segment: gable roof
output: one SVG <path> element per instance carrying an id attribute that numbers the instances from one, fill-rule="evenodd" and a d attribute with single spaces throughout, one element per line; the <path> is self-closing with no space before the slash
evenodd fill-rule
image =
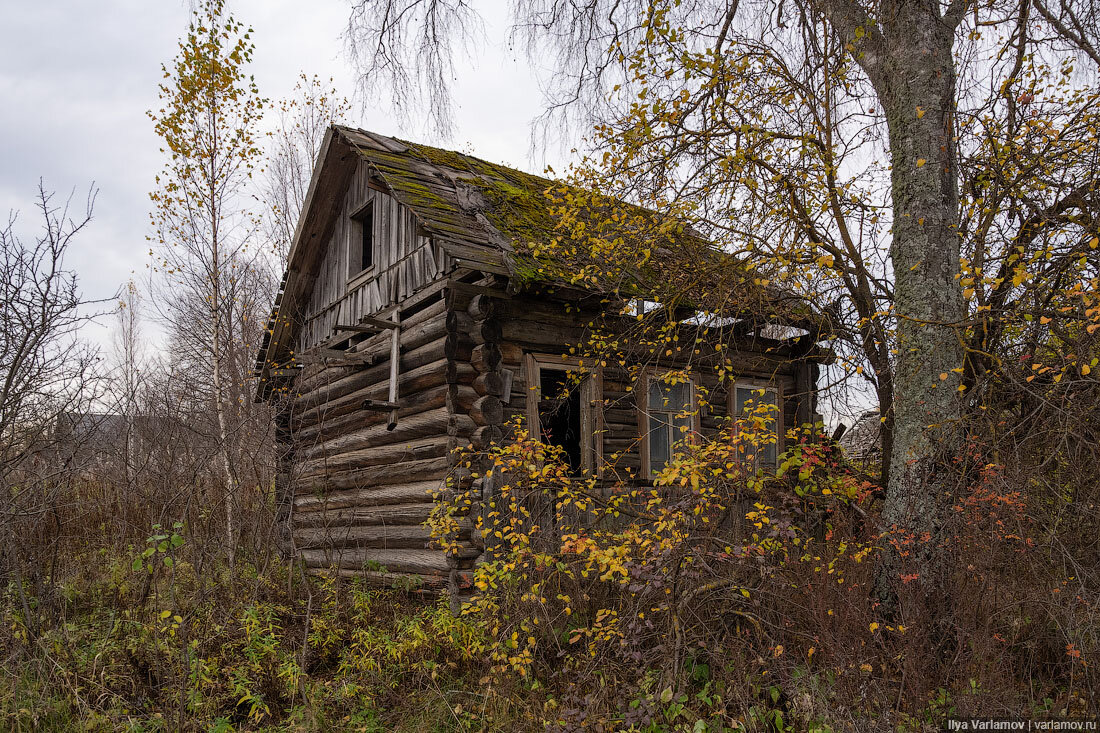
<path id="1" fill-rule="evenodd" d="M 559 182 L 461 153 L 410 142 L 359 129 L 335 125 L 329 129 L 322 145 L 291 246 L 287 269 L 257 358 L 256 372 L 265 378 L 271 364 L 287 362 L 298 328 L 294 315 L 309 297 L 348 184 L 360 160 L 368 163 L 372 174 L 396 200 L 411 211 L 423 233 L 429 235 L 444 252 L 470 264 L 471 268 L 508 276 L 511 287 L 517 288 L 526 282 L 556 282 L 570 285 L 573 273 L 592 259 L 583 247 L 556 248 L 551 258 L 540 252 L 540 246 L 562 236 L 547 191 L 563 186 Z M 646 282 L 675 283 L 679 278 L 698 281 L 700 270 L 739 272 L 738 260 L 681 226 L 674 232 L 676 255 L 663 267 L 659 257 L 640 267 L 628 262 L 627 282 L 616 282 L 606 289 L 622 288 L 638 290 Z M 615 200 L 614 206 L 647 225 L 659 221 L 656 213 Z M 599 290 L 604 288 L 587 278 L 587 287 Z M 667 255 L 669 247 L 656 247 Z M 625 223 L 612 225 L 627 230 Z M 614 216 L 615 223 L 626 217 Z"/>

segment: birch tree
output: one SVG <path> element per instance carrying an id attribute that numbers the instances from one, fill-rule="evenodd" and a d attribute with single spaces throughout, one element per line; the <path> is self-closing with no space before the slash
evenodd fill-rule
<path id="1" fill-rule="evenodd" d="M 340 122 L 350 111 L 350 103 L 315 75 L 311 77 L 302 73 L 292 94 L 277 104 L 278 124 L 271 134 L 262 183 L 262 196 L 265 208 L 265 233 L 278 260 L 280 271 L 285 270 L 290 246 L 321 146 L 329 126 Z"/>
<path id="2" fill-rule="evenodd" d="M 216 417 L 221 468 L 224 474 L 224 508 L 227 555 L 233 565 L 237 533 L 235 514 L 239 479 L 230 442 L 231 385 L 227 383 L 226 358 L 232 339 L 229 323 L 234 287 L 254 222 L 246 208 L 245 194 L 259 155 L 256 130 L 265 106 L 253 78 L 246 71 L 254 50 L 250 30 L 226 12 L 224 0 L 206 0 L 194 13 L 175 59 L 163 68 L 165 81 L 160 86 L 161 109 L 148 112 L 168 158 L 151 194 L 153 234 L 160 269 L 182 299 L 201 303 L 204 323 L 178 324 L 191 334 L 207 367 L 210 381 L 210 406 Z M 194 314 L 194 310 L 177 308 L 176 314 Z M 172 304 L 160 303 L 165 312 Z"/>

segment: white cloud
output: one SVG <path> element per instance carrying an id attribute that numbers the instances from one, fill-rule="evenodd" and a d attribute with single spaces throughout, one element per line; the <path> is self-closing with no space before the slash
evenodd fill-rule
<path id="1" fill-rule="evenodd" d="M 157 88 L 161 80 L 161 65 L 171 61 L 187 22 L 187 3 L 140 0 L 102 0 L 93 3 L 71 0 L 67 2 L 22 2 L 8 4 L 0 31 L 0 211 L 22 209 L 20 230 L 26 238 L 34 235 L 33 197 L 40 177 L 62 197 L 73 190 L 79 203 L 93 181 L 99 189 L 94 221 L 75 249 L 70 264 L 78 270 L 84 292 L 93 298 L 111 295 L 134 271 L 141 277 L 148 263 L 148 193 L 163 159 L 146 111 L 158 105 Z M 377 99 L 353 123 L 388 134 L 470 150 L 481 157 L 529 169 L 541 169 L 528 160 L 528 123 L 539 111 L 539 95 L 522 55 L 504 46 L 504 18 L 489 17 L 485 52 L 477 59 L 462 59 L 455 82 L 456 130 L 453 141 L 426 140 L 424 124 L 401 129 Z M 351 98 L 351 75 L 342 55 L 341 33 L 347 20 L 347 0 L 239 0 L 230 6 L 234 16 L 254 28 L 256 49 L 253 70 L 262 94 L 274 100 L 290 93 L 300 72 L 333 78 L 338 90 Z"/>

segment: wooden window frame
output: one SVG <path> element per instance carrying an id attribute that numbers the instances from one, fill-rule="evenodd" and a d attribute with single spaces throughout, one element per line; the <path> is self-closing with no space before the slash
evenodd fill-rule
<path id="1" fill-rule="evenodd" d="M 375 200 L 371 199 L 353 211 L 348 218 L 351 223 L 348 233 L 347 247 L 349 267 L 348 286 L 352 287 L 360 283 L 365 277 L 376 269 L 377 242 L 375 241 L 374 232 Z M 370 265 L 362 268 L 362 260 L 364 219 L 370 218 L 371 226 L 371 244 L 372 256 Z M 353 256 L 357 250 L 359 269 L 351 271 L 352 264 L 356 261 Z"/>
<path id="2" fill-rule="evenodd" d="M 582 393 L 580 397 L 582 432 L 591 432 L 592 439 L 581 443 L 582 475 L 602 475 L 604 466 L 603 437 L 605 431 L 602 404 L 602 371 L 583 368 L 580 359 L 539 353 L 525 353 L 524 358 L 524 376 L 527 389 L 526 400 L 526 416 L 529 433 L 534 440 L 542 440 L 538 410 L 541 399 L 541 370 L 546 369 L 568 372 L 584 371 L 586 376 L 581 385 Z"/>
<path id="3" fill-rule="evenodd" d="M 648 369 L 643 371 L 639 378 L 641 389 L 637 391 L 638 424 L 639 428 L 640 474 L 644 480 L 651 481 L 655 475 L 652 466 L 649 445 L 650 419 L 648 403 L 648 394 L 651 382 L 656 380 L 668 373 L 682 371 L 674 369 Z M 690 386 L 691 414 L 691 427 L 687 440 L 694 441 L 701 430 L 701 418 L 698 397 L 699 374 L 688 370 L 687 375 Z M 670 441 L 670 458 L 671 456 L 671 446 L 675 441 Z"/>
<path id="4" fill-rule="evenodd" d="M 734 380 L 733 388 L 729 391 L 727 407 L 728 414 L 734 422 L 740 418 L 736 411 L 737 397 L 737 389 L 746 389 L 771 391 L 775 393 L 777 411 L 776 416 L 776 437 L 775 450 L 776 460 L 775 465 L 760 467 L 758 457 L 754 457 L 758 469 L 773 470 L 778 466 L 779 457 L 785 449 L 784 410 L 784 392 L 780 383 L 773 379 L 751 378 L 745 377 Z"/>

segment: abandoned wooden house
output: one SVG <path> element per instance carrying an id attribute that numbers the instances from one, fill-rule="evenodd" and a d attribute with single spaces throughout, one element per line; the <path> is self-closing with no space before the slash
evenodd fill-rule
<path id="1" fill-rule="evenodd" d="M 671 387 L 658 379 L 663 370 L 685 367 L 679 352 L 631 377 L 627 369 L 588 370 L 581 380 L 565 378 L 579 363 L 562 355 L 583 341 L 593 319 L 620 317 L 603 293 L 569 284 L 534 262 L 530 240 L 553 235 L 544 194 L 552 181 L 468 156 L 337 125 L 325 137 L 290 252 L 288 269 L 257 362 L 258 398 L 280 402 L 281 464 L 276 488 L 288 532 L 289 549 L 315 570 L 362 575 L 383 582 L 410 576 L 433 588 L 465 587 L 481 550 L 475 532 L 456 558 L 431 548 L 425 521 L 434 505 L 432 495 L 452 470 L 452 449 L 462 445 L 481 447 L 506 439 L 504 425 L 521 415 L 537 438 L 561 446 L 574 471 L 647 481 L 666 463 L 681 427 L 707 432 L 740 409 L 753 390 L 780 408 L 779 441 L 787 428 L 813 421 L 819 351 L 803 339 L 767 339 L 755 328 L 737 330 L 738 377 L 721 382 L 714 370 L 692 365 L 690 380 Z M 687 415 L 701 386 L 711 391 L 710 408 Z M 775 445 L 762 460 L 775 460 Z"/>

